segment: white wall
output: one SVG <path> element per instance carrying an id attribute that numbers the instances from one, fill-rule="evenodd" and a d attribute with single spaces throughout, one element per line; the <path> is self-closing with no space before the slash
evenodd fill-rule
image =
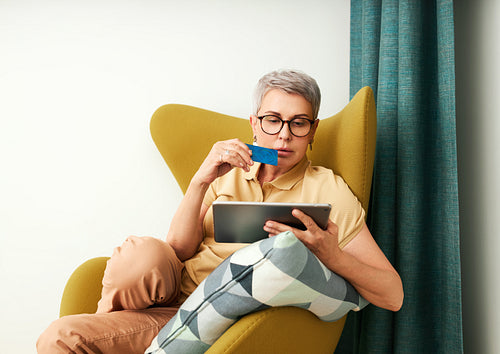
<path id="1" fill-rule="evenodd" d="M 243 117 L 250 115 L 252 90 L 259 77 L 270 70 L 283 67 L 303 69 L 317 79 L 323 94 L 322 118 L 335 113 L 348 101 L 349 53 L 349 1 L 272 1 L 166 1 L 45 1 L 5 0 L 0 2 L 0 169 L 0 272 L 1 290 L 0 352 L 35 352 L 34 344 L 40 332 L 58 316 L 58 307 L 65 282 L 73 269 L 88 258 L 109 254 L 129 234 L 165 237 L 170 219 L 181 197 L 181 193 L 150 138 L 148 125 L 151 114 L 160 105 L 173 102 L 184 103 Z"/>
<path id="2" fill-rule="evenodd" d="M 500 196 L 500 99 L 499 95 L 500 69 L 500 42 L 498 36 L 500 32 L 500 3 L 496 0 L 469 1 L 465 0 L 456 0 L 455 5 L 457 103 L 457 130 L 459 161 L 460 222 L 462 250 L 464 345 L 466 353 L 500 353 L 500 313 L 498 300 L 500 296 L 500 234 L 499 230 L 500 210 L 499 206 Z"/>

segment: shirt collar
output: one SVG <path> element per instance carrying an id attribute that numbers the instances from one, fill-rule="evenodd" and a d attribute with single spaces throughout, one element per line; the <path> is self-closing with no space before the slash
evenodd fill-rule
<path id="1" fill-rule="evenodd" d="M 282 190 L 289 190 L 304 177 L 305 171 L 310 164 L 306 156 L 290 170 L 269 183 L 275 187 Z M 255 163 L 250 167 L 250 171 L 244 173 L 244 178 L 247 180 L 255 180 L 258 184 L 258 174 L 260 169 L 261 163 Z"/>

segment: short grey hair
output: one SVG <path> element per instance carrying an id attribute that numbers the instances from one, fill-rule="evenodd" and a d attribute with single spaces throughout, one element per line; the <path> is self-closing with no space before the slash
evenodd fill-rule
<path id="1" fill-rule="evenodd" d="M 257 84 L 254 94 L 254 114 L 256 115 L 261 106 L 263 98 L 267 92 L 273 89 L 279 89 L 291 94 L 297 94 L 302 96 L 311 104 L 313 116 L 313 119 L 316 119 L 318 115 L 321 99 L 321 95 L 319 87 L 315 79 L 304 73 L 296 70 L 277 70 L 264 75 Z"/>

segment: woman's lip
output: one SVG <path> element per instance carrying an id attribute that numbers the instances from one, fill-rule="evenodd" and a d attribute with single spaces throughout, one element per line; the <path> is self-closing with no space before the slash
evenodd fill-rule
<path id="1" fill-rule="evenodd" d="M 284 157 L 290 155 L 292 152 L 292 150 L 284 149 L 277 149 L 278 151 L 278 156 Z"/>

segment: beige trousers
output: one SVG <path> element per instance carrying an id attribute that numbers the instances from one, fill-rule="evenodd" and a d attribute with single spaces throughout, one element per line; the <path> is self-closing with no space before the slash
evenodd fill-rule
<path id="1" fill-rule="evenodd" d="M 62 317 L 52 323 L 42 334 L 37 342 L 37 349 L 40 354 L 51 353 L 143 353 L 160 330 L 175 314 L 180 306 L 178 302 L 180 291 L 182 264 L 169 244 L 156 238 L 130 236 L 121 247 L 116 248 L 107 264 L 103 279 L 103 289 L 96 314 L 83 314 Z"/>

